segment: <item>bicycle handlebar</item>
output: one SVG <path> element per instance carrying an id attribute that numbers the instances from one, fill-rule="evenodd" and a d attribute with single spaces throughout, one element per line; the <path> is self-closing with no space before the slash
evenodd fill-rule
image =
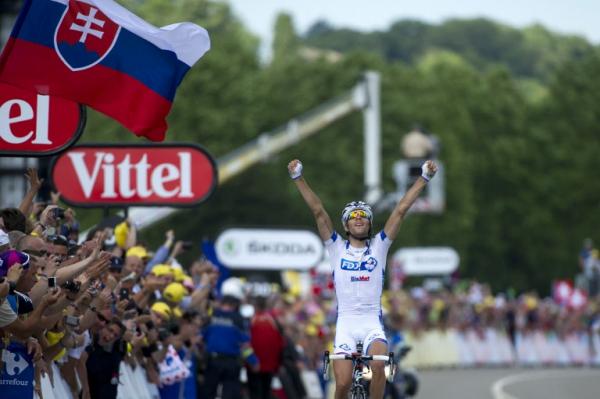
<path id="1" fill-rule="evenodd" d="M 323 361 L 324 361 L 322 374 L 325 381 L 329 380 L 328 372 L 331 359 L 332 360 L 351 360 L 355 363 L 357 360 L 368 361 L 382 361 L 386 362 L 387 366 L 385 367 L 389 367 L 389 372 L 388 381 L 391 382 L 395 373 L 394 358 L 393 352 L 390 352 L 389 355 L 375 355 L 353 354 L 337 354 L 331 355 L 329 351 L 325 351 Z"/>
<path id="2" fill-rule="evenodd" d="M 373 360 L 378 361 L 383 361 L 387 362 L 390 361 L 390 356 L 386 355 L 360 355 L 336 354 L 333 355 L 327 354 L 326 357 L 329 360 L 351 360 L 360 358 L 361 359 L 367 361 Z"/>

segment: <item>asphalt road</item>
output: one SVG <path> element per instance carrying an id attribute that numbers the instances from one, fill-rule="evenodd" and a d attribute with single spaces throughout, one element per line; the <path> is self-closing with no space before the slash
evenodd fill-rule
<path id="1" fill-rule="evenodd" d="M 592 369 L 588 368 L 540 369 L 531 369 L 514 368 L 510 369 L 462 369 L 422 371 L 418 372 L 420 387 L 417 399 L 600 399 L 600 368 Z"/>

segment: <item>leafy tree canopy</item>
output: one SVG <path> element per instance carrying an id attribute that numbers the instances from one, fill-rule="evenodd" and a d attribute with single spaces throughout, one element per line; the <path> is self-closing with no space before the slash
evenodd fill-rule
<path id="1" fill-rule="evenodd" d="M 600 60 L 597 49 L 581 38 L 557 35 L 538 25 L 520 30 L 483 19 L 450 21 L 437 26 L 413 20 L 398 21 L 388 31 L 365 33 L 336 28 L 318 21 L 304 37 L 299 37 L 289 14 L 277 18 L 272 63 L 263 66 L 258 58 L 258 41 L 240 22 L 226 3 L 206 0 L 122 0 L 133 12 L 159 26 L 188 19 L 209 29 L 213 48 L 185 77 L 173 105 L 166 141 L 191 141 L 205 146 L 216 158 L 351 88 L 366 70 L 377 70 L 382 78 L 382 144 L 384 189 L 394 191 L 391 167 L 400 158 L 399 145 L 402 137 L 416 122 L 438 136 L 442 145 L 440 159 L 446 170 L 447 210 L 440 216 L 410 215 L 391 251 L 404 246 L 448 245 L 457 249 L 461 257 L 460 275 L 492 282 L 495 288 L 537 289 L 547 292 L 553 278 L 571 278 L 577 271 L 576 255 L 583 237 L 599 238 L 597 231 L 600 224 L 599 181 L 593 177 L 600 148 L 600 83 L 596 78 Z M 286 164 L 291 158 L 302 158 L 308 180 L 322 199 L 337 227 L 342 204 L 364 195 L 362 117 L 358 113 L 336 122 L 319 133 L 220 186 L 214 196 L 196 209 L 181 212 L 143 233 L 143 238 L 154 244 L 162 242 L 164 229 L 176 226 L 177 236 L 184 239 L 214 238 L 227 226 L 286 226 L 314 228 L 312 217 L 287 175 Z M 105 117 L 92 112 L 83 141 L 141 141 Z M 304 56 L 301 49 L 306 46 L 342 51 L 342 57 Z M 388 214 L 377 214 L 374 227 L 381 228 Z"/>

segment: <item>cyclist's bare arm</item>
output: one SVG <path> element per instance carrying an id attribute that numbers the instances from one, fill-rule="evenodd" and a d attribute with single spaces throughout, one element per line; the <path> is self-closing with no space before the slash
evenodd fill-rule
<path id="1" fill-rule="evenodd" d="M 384 231 L 386 235 L 390 240 L 394 240 L 396 238 L 406 214 L 416 200 L 427 184 L 428 180 L 432 178 L 437 171 L 437 166 L 433 161 L 429 160 L 423 164 L 422 169 L 423 172 L 421 177 L 419 177 L 398 203 L 392 212 L 384 227 Z"/>
<path id="2" fill-rule="evenodd" d="M 324 242 L 331 238 L 333 231 L 333 224 L 320 199 L 310 187 L 302 175 L 301 174 L 293 179 L 298 189 L 306 203 L 312 212 L 316 222 L 320 237 Z M 288 164 L 288 171 L 292 177 L 299 166 L 299 161 L 295 159 Z"/>

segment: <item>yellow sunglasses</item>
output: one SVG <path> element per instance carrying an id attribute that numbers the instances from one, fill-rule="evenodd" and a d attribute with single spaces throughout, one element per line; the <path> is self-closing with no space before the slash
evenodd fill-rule
<path id="1" fill-rule="evenodd" d="M 348 220 L 352 219 L 357 218 L 359 217 L 367 219 L 368 218 L 368 214 L 363 210 L 355 210 L 351 212 L 350 212 Z"/>

